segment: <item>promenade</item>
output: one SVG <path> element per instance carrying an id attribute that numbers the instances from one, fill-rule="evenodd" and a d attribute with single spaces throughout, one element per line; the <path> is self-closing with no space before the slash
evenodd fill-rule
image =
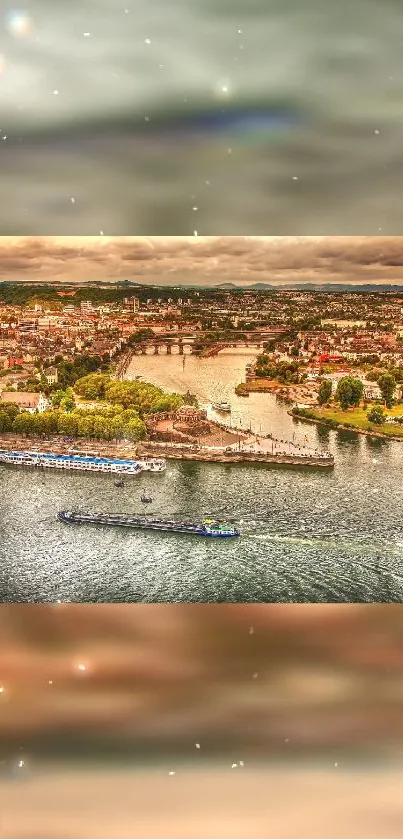
<path id="1" fill-rule="evenodd" d="M 131 459 L 144 456 L 156 456 L 174 460 L 181 460 L 232 463 L 262 463 L 305 466 L 333 467 L 334 457 L 327 452 L 318 452 L 278 441 L 262 438 L 257 440 L 247 438 L 240 444 L 233 444 L 225 447 L 220 446 L 147 441 L 135 444 L 124 441 L 118 442 L 90 440 L 82 438 L 72 442 L 57 438 L 24 437 L 13 434 L 0 434 L 0 448 L 19 451 L 39 450 L 50 453 L 70 453 L 75 452 Z"/>
<path id="2" fill-rule="evenodd" d="M 265 448 L 254 444 L 237 446 L 233 445 L 225 447 L 213 446 L 203 446 L 195 444 L 157 442 L 152 441 L 139 444 L 138 451 L 138 456 L 158 456 L 166 459 L 229 463 L 260 463 L 299 466 L 334 467 L 334 458 L 330 453 L 299 450 L 297 446 L 293 448 L 280 447 L 272 450 L 269 446 Z"/>

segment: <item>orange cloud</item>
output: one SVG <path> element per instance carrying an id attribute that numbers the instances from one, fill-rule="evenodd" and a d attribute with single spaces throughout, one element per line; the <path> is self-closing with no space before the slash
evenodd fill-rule
<path id="1" fill-rule="evenodd" d="M 298 282 L 381 283 L 403 283 L 403 237 L 120 237 L 100 237 L 0 237 L 0 280 L 5 281 L 112 281 L 130 280 L 148 284 L 173 285 L 185 283 L 210 286 L 229 281 L 241 286 L 256 282 L 279 284 Z"/>

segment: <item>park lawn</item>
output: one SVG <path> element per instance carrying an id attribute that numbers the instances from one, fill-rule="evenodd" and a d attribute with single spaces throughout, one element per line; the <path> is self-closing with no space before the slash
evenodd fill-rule
<path id="1" fill-rule="evenodd" d="M 370 402 L 368 408 L 364 410 L 362 406 L 347 411 L 343 411 L 340 406 L 319 407 L 315 407 L 314 410 L 318 417 L 329 419 L 341 424 L 348 424 L 363 430 L 369 430 L 387 435 L 403 437 L 403 426 L 384 424 L 380 426 L 368 423 L 367 412 L 372 406 Z M 395 405 L 390 409 L 385 409 L 386 416 L 394 416 L 403 414 L 403 405 Z"/>

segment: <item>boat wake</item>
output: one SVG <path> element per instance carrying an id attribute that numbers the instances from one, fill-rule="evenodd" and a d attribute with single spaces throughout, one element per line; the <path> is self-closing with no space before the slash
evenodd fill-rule
<path id="1" fill-rule="evenodd" d="M 367 542 L 359 537 L 346 539 L 337 535 L 325 537 L 322 535 L 312 535 L 308 536 L 298 535 L 287 535 L 268 533 L 248 533 L 244 530 L 244 536 L 252 540 L 311 546 L 350 551 L 364 551 L 376 555 L 384 553 L 395 554 L 402 556 L 401 550 L 403 543 L 397 543 Z"/>

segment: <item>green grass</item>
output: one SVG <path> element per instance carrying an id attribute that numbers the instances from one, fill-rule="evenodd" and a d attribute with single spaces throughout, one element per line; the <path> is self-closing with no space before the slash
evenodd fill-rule
<path id="1" fill-rule="evenodd" d="M 395 437 L 403 437 L 403 425 L 390 425 L 384 424 L 380 426 L 370 423 L 367 418 L 367 413 L 373 405 L 371 403 L 366 410 L 361 406 L 344 412 L 337 404 L 327 407 L 321 407 L 319 406 L 312 408 L 318 418 L 329 419 L 341 425 L 348 425 L 361 430 L 379 432 L 383 434 Z M 396 405 L 389 409 L 384 410 L 387 416 L 403 415 L 403 405 Z"/>

